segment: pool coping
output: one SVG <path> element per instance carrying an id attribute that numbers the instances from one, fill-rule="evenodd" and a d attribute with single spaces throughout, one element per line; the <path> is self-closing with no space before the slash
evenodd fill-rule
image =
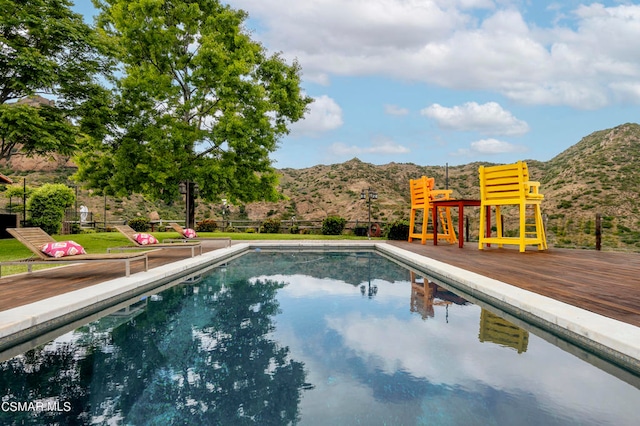
<path id="1" fill-rule="evenodd" d="M 342 240 L 338 241 L 254 241 L 236 244 L 131 275 L 115 279 L 22 306 L 0 312 L 0 351 L 32 339 L 46 332 L 89 316 L 108 307 L 155 289 L 181 278 L 187 277 L 203 267 L 224 263 L 251 250 L 264 249 L 336 250 L 371 249 L 450 285 L 470 295 L 584 348 L 635 373 L 640 375 L 640 327 L 616 320 L 477 274 L 383 242 Z"/>

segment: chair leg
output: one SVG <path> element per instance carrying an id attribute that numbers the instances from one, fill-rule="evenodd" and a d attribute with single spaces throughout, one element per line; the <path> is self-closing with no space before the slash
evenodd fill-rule
<path id="1" fill-rule="evenodd" d="M 485 226 L 486 228 L 486 206 L 481 204 L 480 209 L 480 220 L 478 240 L 478 249 L 481 250 L 484 248 L 484 241 L 486 233 Z"/>
<path id="2" fill-rule="evenodd" d="M 451 214 L 451 209 L 447 207 L 447 219 L 448 223 L 449 235 L 450 240 L 448 241 L 452 244 L 454 244 L 457 242 L 457 238 Z M 464 236 L 460 236 L 461 239 Z M 459 219 L 462 220 L 462 218 Z"/>
<path id="3" fill-rule="evenodd" d="M 526 204 L 522 203 L 519 206 L 519 222 L 520 226 L 519 237 L 519 252 L 525 252 L 526 246 L 526 240 L 525 242 L 526 235 Z"/>
<path id="4" fill-rule="evenodd" d="M 542 217 L 541 212 L 540 205 L 534 205 L 535 212 L 536 230 L 536 235 L 540 242 L 538 245 L 538 250 L 547 250 L 546 234 Z"/>
<path id="5" fill-rule="evenodd" d="M 496 211 L 496 216 L 495 214 L 496 220 L 496 229 L 497 229 L 496 233 L 496 237 L 501 238 L 503 238 L 502 218 L 501 213 L 501 209 L 499 205 L 495 207 Z M 503 243 L 499 243 L 497 247 L 502 248 L 503 247 Z"/>
<path id="6" fill-rule="evenodd" d="M 428 227 L 429 219 L 430 209 L 426 208 L 421 209 L 423 210 L 423 220 L 421 232 L 421 244 L 424 245 L 426 244 Z"/>
<path id="7" fill-rule="evenodd" d="M 439 209 L 439 219 L 442 224 L 444 234 L 446 239 L 450 244 L 454 244 L 457 240 L 454 227 L 453 226 L 450 208 L 448 207 L 444 207 Z"/>
<path id="8" fill-rule="evenodd" d="M 428 213 L 427 208 L 418 207 L 420 208 L 411 208 L 410 214 L 410 218 L 409 233 L 408 242 L 412 242 L 414 238 L 420 235 L 421 244 L 426 244 L 427 235 Z M 416 218 L 418 210 L 423 210 L 423 215 L 421 228 L 419 232 L 416 232 Z"/>
<path id="9" fill-rule="evenodd" d="M 410 218 L 409 233 L 408 242 L 412 242 L 413 238 L 412 235 L 414 234 L 415 226 L 415 220 L 416 210 L 412 208 L 411 207 L 410 214 Z"/>
<path id="10" fill-rule="evenodd" d="M 501 209 L 500 205 L 495 205 L 495 218 L 496 236 L 492 239 L 499 241 L 503 241 L 503 243 L 497 243 L 498 247 L 502 248 L 504 244 L 511 245 L 517 245 L 520 252 L 526 252 L 526 244 L 533 245 L 537 245 L 539 250 L 543 250 L 547 249 L 546 235 L 540 207 L 540 204 L 528 204 L 524 203 L 518 204 L 513 204 L 518 206 L 519 217 L 518 220 L 519 225 L 518 238 L 506 238 L 504 235 L 505 230 L 503 229 Z M 487 213 L 487 207 L 481 204 L 480 211 L 480 230 L 478 247 L 481 251 L 485 245 L 491 245 L 486 243 L 486 236 L 488 230 L 490 234 L 491 223 L 487 223 L 487 217 L 491 212 Z M 533 218 L 529 209 L 529 216 L 527 216 L 527 207 L 534 207 Z M 536 227 L 534 236 L 533 226 Z"/>

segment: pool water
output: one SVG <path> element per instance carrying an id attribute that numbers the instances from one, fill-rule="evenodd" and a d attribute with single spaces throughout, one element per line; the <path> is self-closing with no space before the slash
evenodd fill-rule
<path id="1" fill-rule="evenodd" d="M 449 290 L 375 253 L 270 252 L 262 250 L 241 257 L 63 335 L 49 343 L 0 363 L 0 424 L 248 425 L 636 425 L 640 416 L 640 393 L 639 389 L 506 320 L 492 310 L 475 305 Z M 36 410 L 21 404 L 40 403 Z"/>

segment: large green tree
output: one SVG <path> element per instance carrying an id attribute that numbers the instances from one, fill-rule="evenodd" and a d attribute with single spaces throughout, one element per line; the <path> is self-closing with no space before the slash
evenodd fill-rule
<path id="1" fill-rule="evenodd" d="M 211 202 L 222 197 L 246 202 L 263 199 L 276 200 L 277 175 L 268 155 L 276 149 L 279 138 L 287 133 L 289 124 L 302 118 L 311 99 L 305 96 L 300 89 L 300 68 L 297 63 L 287 64 L 279 54 L 268 54 L 262 45 L 252 40 L 242 25 L 247 15 L 215 0 L 94 0 L 99 11 L 98 26 L 118 49 L 118 60 L 122 66 L 114 85 L 118 98 L 115 108 L 118 122 L 109 138 L 97 140 L 78 159 L 79 166 L 78 177 L 92 187 L 119 195 L 140 192 L 157 199 L 174 200 L 178 198 L 178 188 L 181 181 L 197 182 L 202 198 Z"/>
<path id="2" fill-rule="evenodd" d="M 30 155 L 53 153 L 71 154 L 76 148 L 82 131 L 100 138 L 108 121 L 108 94 L 99 82 L 99 75 L 109 70 L 108 56 L 103 55 L 105 46 L 78 13 L 73 13 L 68 0 L 0 0 L 0 158 L 8 159 L 17 152 Z M 37 95 L 42 96 L 37 101 L 28 103 L 17 102 Z"/>

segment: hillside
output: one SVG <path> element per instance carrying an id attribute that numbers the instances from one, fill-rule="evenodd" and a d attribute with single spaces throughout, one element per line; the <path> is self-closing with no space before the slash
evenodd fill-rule
<path id="1" fill-rule="evenodd" d="M 541 182 L 541 191 L 545 196 L 542 212 L 546 215 L 550 241 L 558 246 L 593 247 L 595 238 L 594 229 L 596 212 L 603 217 L 603 246 L 612 249 L 640 249 L 640 234 L 637 230 L 640 223 L 640 125 L 628 123 L 614 128 L 592 133 L 548 162 L 527 160 L 532 178 Z M 377 166 L 353 159 L 344 163 L 331 165 L 319 165 L 304 169 L 282 169 L 281 191 L 288 199 L 277 203 L 254 203 L 246 207 L 249 218 L 258 219 L 271 215 L 286 219 L 293 215 L 298 219 L 322 219 L 326 216 L 336 214 L 351 220 L 367 220 L 367 204 L 358 196 L 363 189 L 374 188 L 378 193 L 378 199 L 372 202 L 372 216 L 374 220 L 389 221 L 408 218 L 410 202 L 408 188 L 409 179 L 425 175 L 435 178 L 437 187 L 444 188 L 448 174 L 448 188 L 453 190 L 453 196 L 459 198 L 479 198 L 477 169 L 482 163 L 474 163 L 446 168 L 441 166 L 423 166 L 393 163 Z M 472 221 L 471 229 L 477 229 L 473 222 L 477 215 L 477 209 L 468 209 Z"/>
<path id="2" fill-rule="evenodd" d="M 557 246 L 593 247 L 595 213 L 603 214 L 603 247 L 611 249 L 640 249 L 640 234 L 636 231 L 640 222 L 638 203 L 640 196 L 640 125 L 628 123 L 614 128 L 592 133 L 548 162 L 527 160 L 532 178 L 541 182 L 541 191 L 545 196 L 543 211 L 547 218 L 549 241 Z M 354 159 L 343 163 L 330 165 L 318 165 L 303 169 L 281 169 L 280 190 L 285 199 L 276 203 L 255 203 L 232 207 L 230 219 L 263 220 L 270 217 L 289 221 L 294 215 L 297 220 L 320 220 L 330 215 L 338 215 L 349 220 L 367 221 L 368 212 L 366 202 L 360 199 L 360 192 L 369 188 L 377 190 L 378 198 L 372 202 L 372 220 L 386 222 L 408 218 L 409 208 L 408 180 L 423 175 L 434 177 L 438 188 L 444 188 L 448 177 L 448 185 L 456 198 L 475 198 L 479 197 L 477 169 L 481 163 L 472 163 L 460 166 L 424 166 L 408 163 L 393 163 L 377 166 Z M 184 214 L 182 204 L 167 205 L 150 202 L 139 196 L 105 201 L 102 197 L 92 197 L 89 191 L 80 190 L 79 197 L 98 218 L 106 212 L 108 219 L 132 217 L 158 211 L 161 217 L 181 218 Z M 26 175 L 30 185 L 46 181 L 66 182 L 75 169 L 63 159 L 45 161 L 41 159 L 36 167 L 41 171 L 33 173 L 24 169 L 35 165 L 6 164 L 0 171 L 19 181 Z M 220 205 L 210 205 L 200 202 L 197 211 L 197 219 L 210 218 L 222 219 Z M 470 229 L 477 229 L 477 209 L 469 209 Z M 53 161 L 57 168 L 50 167 Z"/>

